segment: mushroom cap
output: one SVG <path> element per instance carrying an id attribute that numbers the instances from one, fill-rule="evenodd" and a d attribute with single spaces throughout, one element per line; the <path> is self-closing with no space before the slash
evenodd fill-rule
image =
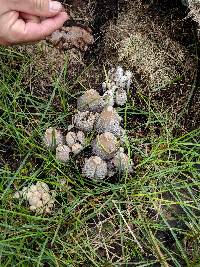
<path id="1" fill-rule="evenodd" d="M 122 89 L 118 89 L 116 92 L 116 96 L 115 97 L 116 103 L 118 106 L 122 106 L 126 104 L 127 100 L 127 93 L 126 91 Z"/>
<path id="2" fill-rule="evenodd" d="M 124 71 L 122 67 L 120 66 L 118 66 L 115 71 L 114 75 L 114 79 L 117 83 L 124 75 Z"/>
<path id="3" fill-rule="evenodd" d="M 93 156 L 88 159 L 85 160 L 85 163 L 82 172 L 84 176 L 90 179 L 92 179 L 101 180 L 105 178 L 107 174 L 107 163 L 101 159 L 102 158 L 95 156 Z"/>
<path id="4" fill-rule="evenodd" d="M 103 108 L 104 104 L 104 102 L 102 98 L 96 90 L 91 89 L 89 90 L 88 90 L 81 96 L 77 99 L 77 109 L 80 111 L 86 111 L 97 112 L 101 112 Z"/>
<path id="5" fill-rule="evenodd" d="M 97 116 L 96 113 L 94 115 L 92 112 L 86 111 L 84 112 L 79 112 L 76 114 L 75 115 L 73 119 L 75 124 L 76 128 L 84 132 L 91 132 L 93 130 L 95 121 Z"/>
<path id="6" fill-rule="evenodd" d="M 81 144 L 83 145 L 85 142 L 85 138 L 86 140 L 84 132 L 80 131 L 78 131 L 77 134 L 77 141 Z"/>
<path id="7" fill-rule="evenodd" d="M 54 149 L 55 148 L 59 145 L 63 144 L 63 137 L 60 131 L 52 127 L 48 128 L 45 132 L 44 137 L 44 142 L 46 146 L 46 147 Z"/>
<path id="8" fill-rule="evenodd" d="M 30 206 L 36 206 L 37 208 L 37 205 L 40 200 L 41 199 L 36 196 L 32 196 L 31 199 L 30 197 L 28 201 Z"/>
<path id="9" fill-rule="evenodd" d="M 93 153 L 103 159 L 109 159 L 113 158 L 115 154 L 119 148 L 119 143 L 117 139 L 113 134 L 109 132 L 105 132 L 104 134 L 98 135 L 93 143 Z"/>
<path id="10" fill-rule="evenodd" d="M 104 94 L 103 97 L 105 103 L 105 107 L 108 106 L 106 107 L 110 106 L 114 106 L 115 102 L 114 97 L 115 99 L 115 86 L 114 89 L 107 90 Z"/>
<path id="11" fill-rule="evenodd" d="M 74 154 L 75 155 L 79 154 L 83 149 L 83 146 L 81 144 L 77 143 L 76 143 L 72 146 L 71 150 L 72 148 L 72 151 Z"/>
<path id="12" fill-rule="evenodd" d="M 71 132 L 71 131 L 67 133 L 66 137 L 66 141 L 68 146 L 71 147 L 76 143 L 77 137 L 75 132 Z"/>
<path id="13" fill-rule="evenodd" d="M 129 159 L 128 155 L 124 153 L 124 149 L 122 148 L 120 148 L 118 152 L 116 154 L 112 161 L 112 162 L 118 171 L 123 171 L 121 172 L 128 171 L 128 173 L 134 172 L 133 171 L 133 163 L 131 159 Z"/>
<path id="14" fill-rule="evenodd" d="M 130 70 L 123 71 L 125 70 L 120 66 L 113 68 L 108 72 L 108 77 L 107 81 L 102 84 L 102 86 L 104 89 L 104 91 L 107 87 L 108 91 L 113 85 L 117 86 L 117 88 L 125 89 L 129 89 L 132 82 L 132 78 L 133 74 Z"/>
<path id="15" fill-rule="evenodd" d="M 125 72 L 125 76 L 128 78 L 126 79 L 130 79 L 128 80 L 132 79 L 133 75 L 133 74 L 130 70 L 126 70 Z"/>
<path id="16" fill-rule="evenodd" d="M 69 154 L 70 154 L 71 151 L 69 147 L 65 145 L 59 145 L 56 149 L 56 159 L 64 163 L 68 162 L 70 158 Z"/>
<path id="17" fill-rule="evenodd" d="M 99 133 L 110 132 L 117 136 L 120 136 L 121 132 L 120 121 L 121 123 L 121 118 L 113 107 L 109 106 L 110 107 L 105 108 L 97 119 L 95 126 L 96 131 Z"/>

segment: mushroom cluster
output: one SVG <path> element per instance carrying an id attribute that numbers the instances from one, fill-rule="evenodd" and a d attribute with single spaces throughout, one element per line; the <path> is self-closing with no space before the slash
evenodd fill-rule
<path id="1" fill-rule="evenodd" d="M 130 88 L 132 81 L 133 74 L 130 70 L 124 71 L 123 69 L 120 65 L 116 68 L 112 68 L 108 73 L 106 81 L 102 82 L 102 87 L 105 91 L 104 96 L 104 100 L 107 104 L 109 106 L 114 106 L 115 103 L 118 106 L 123 106 L 127 101 L 127 92 Z"/>
<path id="2" fill-rule="evenodd" d="M 82 168 L 82 175 L 90 179 L 102 180 L 107 177 L 113 176 L 117 172 L 124 172 L 128 170 L 129 174 L 132 170 L 133 163 L 125 153 L 123 147 L 121 147 L 125 138 L 125 130 L 121 127 L 122 119 L 114 106 L 115 105 L 123 106 L 127 101 L 127 93 L 130 88 L 132 80 L 132 73 L 129 71 L 124 71 L 121 66 L 111 69 L 108 73 L 106 81 L 101 85 L 105 93 L 101 96 L 98 91 L 91 89 L 84 92 L 77 100 L 77 111 L 72 118 L 72 124 L 68 127 L 68 131 L 65 137 L 63 135 L 58 129 L 50 128 L 46 130 L 44 137 L 44 142 L 48 148 L 56 150 L 56 159 L 64 163 L 68 162 L 71 154 L 76 155 L 85 150 L 86 136 L 92 134 L 91 143 L 89 144 L 92 148 L 92 154 L 90 158 L 85 158 Z"/>
<path id="3" fill-rule="evenodd" d="M 61 132 L 61 131 L 55 128 L 51 127 L 45 131 L 44 138 L 44 143 L 46 147 L 56 151 L 56 159 L 61 162 L 66 163 L 70 160 L 70 155 L 71 153 L 75 155 L 79 154 L 83 149 L 84 147 L 85 140 L 85 136 L 84 132 L 80 131 L 77 132 L 69 131 L 65 137 L 64 136 Z"/>
<path id="4" fill-rule="evenodd" d="M 119 115 L 114 105 L 121 105 L 126 103 L 127 99 L 127 92 L 131 85 L 131 80 L 132 74 L 129 70 L 124 72 L 120 66 L 108 72 L 107 80 L 102 86 L 105 94 L 101 95 L 96 90 L 92 89 L 85 91 L 77 100 L 77 111 L 72 118 L 72 124 L 68 126 L 68 129 L 63 132 L 59 129 L 53 127 L 47 128 L 44 134 L 43 142 L 47 148 L 54 152 L 57 160 L 63 164 L 65 164 L 69 161 L 71 156 L 76 156 L 80 155 L 77 162 L 81 162 L 82 175 L 88 179 L 101 180 L 115 175 L 115 173 L 131 173 L 133 170 L 133 163 L 129 156 L 125 153 L 123 146 L 124 140 L 126 136 L 125 131 L 122 127 L 122 119 Z M 38 182 L 28 187 L 24 187 L 20 192 L 16 192 L 14 198 L 22 198 L 28 201 L 30 210 L 39 213 L 51 213 L 53 206 L 54 208 L 55 198 L 52 193 L 47 184 L 43 182 Z M 86 158 L 84 151 L 87 146 L 91 146 L 91 156 Z M 109 99 L 105 97 L 110 96 L 112 97 Z"/>
<path id="5" fill-rule="evenodd" d="M 38 183 L 32 185 L 29 187 L 22 187 L 24 188 L 20 191 L 15 193 L 14 197 L 17 198 L 22 198 L 29 202 L 29 209 L 32 211 L 34 211 L 41 214 L 44 213 L 51 213 L 52 209 L 54 206 L 55 199 L 50 191 L 50 190 L 47 184 L 43 182 L 36 182 Z"/>
<path id="6" fill-rule="evenodd" d="M 101 96 L 95 89 L 88 90 L 81 96 L 77 100 L 77 114 L 74 116 L 73 121 L 74 127 L 87 133 L 94 132 L 92 143 L 91 141 L 92 153 L 91 157 L 85 159 L 85 163 L 82 169 L 82 174 L 89 179 L 101 180 L 107 177 L 112 176 L 118 171 L 123 172 L 127 171 L 130 173 L 133 169 L 133 163 L 125 153 L 123 148 L 121 146 L 125 137 L 125 130 L 121 127 L 122 119 L 113 105 L 121 106 L 125 105 L 127 101 L 127 93 L 130 88 L 132 81 L 132 72 L 128 71 L 124 71 L 122 67 L 118 66 L 119 67 L 111 69 L 108 73 L 106 81 L 102 83 L 102 88 L 105 93 Z"/>
<path id="7" fill-rule="evenodd" d="M 123 106 L 127 101 L 127 92 L 130 88 L 132 80 L 132 73 L 129 71 L 124 71 L 122 67 L 112 68 L 108 73 L 106 81 L 101 85 L 105 93 L 101 96 L 98 91 L 91 89 L 84 92 L 77 100 L 77 111 L 72 118 L 72 124 L 68 127 L 68 131 L 65 137 L 58 129 L 50 128 L 45 131 L 44 142 L 48 148 L 55 149 L 56 151 L 56 159 L 66 164 L 70 159 L 70 155 L 77 155 L 83 151 L 86 143 L 86 135 L 92 134 L 91 142 L 89 144 L 92 148 L 92 154 L 90 158 L 85 158 L 82 168 L 82 175 L 90 179 L 101 180 L 114 174 L 117 172 L 124 172 L 128 170 L 129 174 L 132 170 L 133 163 L 125 153 L 123 147 L 121 147 L 125 138 L 125 130 L 121 127 L 122 119 L 114 106 L 115 105 Z"/>

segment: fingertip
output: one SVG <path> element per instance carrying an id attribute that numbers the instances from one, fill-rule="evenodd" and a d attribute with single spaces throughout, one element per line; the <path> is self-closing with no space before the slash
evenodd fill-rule
<path id="1" fill-rule="evenodd" d="M 70 17 L 67 12 L 63 11 L 61 12 L 60 13 L 60 14 L 62 17 L 64 21 L 71 19 L 70 18 Z"/>
<path id="2" fill-rule="evenodd" d="M 61 3 L 57 1 L 49 1 L 49 11 L 53 13 L 57 13 L 61 12 L 63 8 Z"/>
<path id="3" fill-rule="evenodd" d="M 64 22 L 69 18 L 68 14 L 65 12 L 61 12 L 55 16 L 51 18 L 47 18 L 40 23 L 39 24 L 33 23 L 30 22 L 26 24 L 26 36 L 27 40 L 25 41 L 33 41 L 40 40 L 44 39 L 58 29 L 63 26 Z"/>

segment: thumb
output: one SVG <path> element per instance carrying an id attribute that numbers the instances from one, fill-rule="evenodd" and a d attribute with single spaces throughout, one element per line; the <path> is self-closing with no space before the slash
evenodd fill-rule
<path id="1" fill-rule="evenodd" d="M 13 0 L 15 1 L 10 1 L 11 3 L 10 9 L 14 11 L 23 12 L 28 14 L 35 15 L 41 17 L 52 17 L 61 12 L 63 8 L 61 3 L 57 1 L 45 0 Z"/>

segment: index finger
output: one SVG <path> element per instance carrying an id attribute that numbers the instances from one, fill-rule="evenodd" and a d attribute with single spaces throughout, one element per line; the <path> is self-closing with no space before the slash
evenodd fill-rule
<path id="1" fill-rule="evenodd" d="M 55 31 L 63 25 L 64 23 L 68 18 L 68 17 L 67 13 L 63 12 L 60 13 L 54 17 L 45 19 L 39 23 L 31 22 L 33 21 L 27 22 L 27 23 L 21 20 L 19 20 L 17 24 L 17 21 L 12 27 L 12 31 L 11 35 L 13 33 L 14 37 L 12 41 L 14 43 L 22 43 L 38 41 L 44 39 Z"/>

